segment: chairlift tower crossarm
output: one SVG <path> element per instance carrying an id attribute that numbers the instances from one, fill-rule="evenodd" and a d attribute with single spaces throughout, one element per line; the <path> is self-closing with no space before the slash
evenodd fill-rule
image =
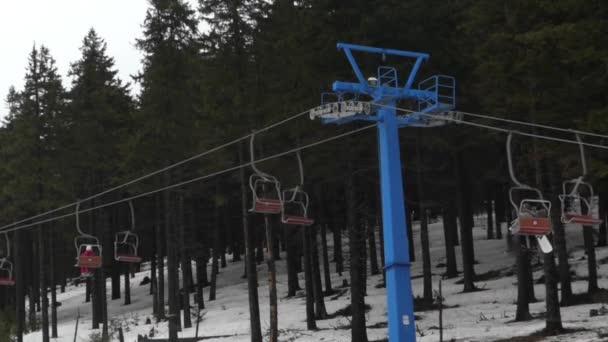
<path id="1" fill-rule="evenodd" d="M 334 105 L 324 105 L 311 112 L 311 118 L 321 117 L 326 124 L 343 124 L 353 121 L 369 121 L 376 122 L 378 131 L 383 220 L 385 241 L 385 260 L 389 331 L 389 340 L 393 342 L 410 342 L 416 340 L 416 331 L 414 318 L 413 297 L 411 285 L 410 266 L 405 215 L 405 205 L 401 167 L 399 136 L 399 128 L 407 126 L 427 126 L 428 120 L 424 114 L 442 113 L 453 109 L 455 105 L 455 80 L 448 76 L 435 76 L 420 83 L 417 90 L 413 88 L 417 73 L 424 62 L 430 58 L 428 54 L 339 43 L 336 47 L 344 52 L 355 74 L 357 82 L 334 82 L 333 89 L 338 95 L 348 93 L 354 94 L 356 99 L 360 95 L 366 95 L 372 98 L 371 104 L 366 104 L 366 109 L 362 111 L 356 108 L 363 108 L 363 102 L 353 103 L 350 110 L 335 113 Z M 354 52 L 378 54 L 384 57 L 389 55 L 415 60 L 405 83 L 400 86 L 395 68 L 383 66 L 378 67 L 377 78 L 370 78 L 373 82 L 369 82 L 364 76 L 353 54 Z M 419 105 L 418 111 L 406 117 L 397 116 L 396 109 L 398 102 L 406 99 L 416 101 Z"/>

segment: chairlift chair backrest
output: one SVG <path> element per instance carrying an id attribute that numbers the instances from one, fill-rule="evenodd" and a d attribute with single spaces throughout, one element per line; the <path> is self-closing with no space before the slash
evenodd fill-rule
<path id="1" fill-rule="evenodd" d="M 249 180 L 249 185 L 252 192 L 252 206 L 249 210 L 250 212 L 266 214 L 278 214 L 282 212 L 283 204 L 281 196 L 280 183 L 275 177 L 259 170 L 255 164 L 254 144 L 255 138 L 255 132 L 252 132 L 250 139 L 250 150 L 251 166 L 254 171 Z"/>
<path id="2" fill-rule="evenodd" d="M 298 162 L 299 182 L 294 188 L 284 190 L 282 194 L 283 204 L 283 209 L 281 213 L 281 221 L 287 225 L 306 226 L 312 225 L 315 221 L 308 216 L 309 201 L 310 202 L 308 193 L 303 190 L 304 180 L 304 169 L 302 160 L 299 149 L 296 153 L 296 157 Z"/>
<path id="3" fill-rule="evenodd" d="M 115 260 L 120 262 L 137 263 L 141 262 L 142 258 L 138 254 L 139 238 L 136 234 L 129 231 L 117 232 L 115 239 L 114 246 Z"/>
<path id="4" fill-rule="evenodd" d="M 13 264 L 7 258 L 3 257 L 4 258 L 0 258 L 0 286 L 13 286 L 15 285 L 15 281 L 13 277 Z"/>
<path id="5" fill-rule="evenodd" d="M 545 199 L 540 190 L 520 182 L 515 175 L 512 158 L 511 148 L 512 132 L 508 135 L 506 146 L 508 166 L 511 179 L 515 186 L 511 187 L 509 191 L 509 200 L 517 216 L 515 222 L 511 227 L 512 234 L 536 236 L 540 244 L 540 236 L 544 236 L 550 234 L 552 228 L 550 215 L 551 213 L 551 202 Z"/>
<path id="6" fill-rule="evenodd" d="M 589 183 L 584 181 L 587 174 L 587 168 L 583 142 L 577 133 L 576 137 L 579 144 L 579 152 L 582 170 L 582 175 L 572 180 L 567 180 L 562 183 L 562 192 L 559 196 L 561 204 L 561 221 L 566 224 L 576 224 L 582 226 L 597 226 L 603 222 L 599 217 L 599 198 L 593 194 L 593 186 Z"/>
<path id="7" fill-rule="evenodd" d="M 283 191 L 283 209 L 281 217 L 282 222 L 288 225 L 305 226 L 309 226 L 313 224 L 314 220 L 308 217 L 309 195 L 301 189 L 299 185 L 294 188 Z"/>
<path id="8" fill-rule="evenodd" d="M 551 233 L 551 220 L 550 216 L 551 210 L 551 202 L 542 198 L 542 195 L 538 189 L 516 186 L 509 189 L 509 196 L 511 204 L 515 210 L 517 216 L 516 223 L 511 230 L 513 234 L 524 235 L 547 235 Z M 529 195 L 524 198 L 515 199 L 516 192 L 526 192 L 536 194 L 534 197 Z"/>
<path id="9" fill-rule="evenodd" d="M 135 213 L 133 204 L 131 200 L 128 201 L 130 212 L 130 223 L 131 225 L 128 230 L 118 232 L 115 234 L 114 247 L 114 257 L 117 262 L 138 263 L 142 261 L 142 259 L 138 254 L 139 239 L 138 235 L 134 233 L 135 227 Z"/>
<path id="10" fill-rule="evenodd" d="M 94 269 L 101 268 L 103 264 L 102 255 L 102 248 L 97 239 L 91 240 L 92 244 L 82 240 L 82 237 L 77 237 L 76 239 L 80 238 L 80 242 L 76 242 L 78 254 L 76 259 L 77 261 L 75 267 L 86 268 Z M 87 247 L 90 247 L 91 254 L 87 252 Z"/>
<path id="11" fill-rule="evenodd" d="M 280 184 L 275 177 L 267 175 L 261 176 L 255 173 L 250 176 L 250 188 L 252 192 L 252 206 L 249 210 L 250 212 L 266 214 L 277 214 L 282 212 L 282 201 L 280 189 Z"/>
<path id="12" fill-rule="evenodd" d="M 80 227 L 79 210 L 80 206 L 80 202 L 77 202 L 76 207 L 76 229 L 80 235 L 75 237 L 74 242 L 76 250 L 76 262 L 75 267 L 91 269 L 102 268 L 102 247 L 98 240 L 95 236 L 83 232 Z M 90 254 L 87 250 L 87 247 L 90 247 Z"/>

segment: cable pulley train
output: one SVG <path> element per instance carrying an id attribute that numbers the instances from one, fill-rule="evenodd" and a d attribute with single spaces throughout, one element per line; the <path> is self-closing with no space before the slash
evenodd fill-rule
<path id="1" fill-rule="evenodd" d="M 595 195 L 591 184 L 584 181 L 587 174 L 587 168 L 584 147 L 579 135 L 577 133 L 576 136 L 579 146 L 580 157 L 583 174 L 576 178 L 562 182 L 562 192 L 559 196 L 561 204 L 561 221 L 566 224 L 574 224 L 582 226 L 597 226 L 603 222 L 599 217 L 599 197 Z"/>
<path id="2" fill-rule="evenodd" d="M 3 256 L 0 259 L 0 286 L 15 286 L 15 281 L 13 277 L 13 263 L 9 260 L 10 256 L 10 242 L 7 233 L 2 234 L 5 238 L 5 247 L 6 249 Z"/>
<path id="3" fill-rule="evenodd" d="M 519 235 L 535 236 L 541 249 L 545 253 L 550 253 L 553 249 L 549 241 L 546 236 L 550 234 L 552 230 L 551 219 L 551 201 L 544 199 L 540 190 L 520 182 L 515 176 L 511 150 L 512 132 L 510 132 L 507 139 L 506 148 L 509 173 L 512 181 L 515 185 L 509 189 L 509 200 L 516 214 L 516 218 L 510 227 L 511 233 Z"/>
<path id="4" fill-rule="evenodd" d="M 138 255 L 139 239 L 138 235 L 134 233 L 135 227 L 135 213 L 133 204 L 131 200 L 128 201 L 130 212 L 130 222 L 131 226 L 127 230 L 116 233 L 114 244 L 114 257 L 116 261 L 128 263 L 140 263 L 143 259 Z"/>
<path id="5" fill-rule="evenodd" d="M 80 267 L 82 277 L 89 277 L 93 276 L 93 272 L 94 270 L 102 267 L 102 248 L 97 237 L 83 232 L 80 227 L 80 220 L 79 216 L 80 202 L 77 202 L 76 207 L 76 229 L 80 235 L 75 237 L 74 242 L 77 254 L 75 267 Z"/>

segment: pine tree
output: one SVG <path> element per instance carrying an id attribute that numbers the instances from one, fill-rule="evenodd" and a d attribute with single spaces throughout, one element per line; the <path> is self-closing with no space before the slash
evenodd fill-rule
<path id="1" fill-rule="evenodd" d="M 69 117 L 69 130 L 65 136 L 65 145 L 69 152 L 74 178 L 78 180 L 77 188 L 81 196 L 90 193 L 92 189 L 111 182 L 111 177 L 118 176 L 113 171 L 117 169 L 120 150 L 130 126 L 130 115 L 134 107 L 129 91 L 129 85 L 124 83 L 118 78 L 113 59 L 107 55 L 107 45 L 103 39 L 98 36 L 95 30 L 91 29 L 84 38 L 81 49 L 81 58 L 72 64 L 69 74 L 73 80 L 73 85 L 69 92 L 70 102 L 68 107 Z"/>
<path id="2" fill-rule="evenodd" d="M 53 161 L 57 154 L 57 132 L 64 109 L 65 93 L 53 59 L 45 46 L 38 48 L 34 47 L 30 53 L 24 88 L 21 92 L 11 91 L 9 95 L 9 106 L 11 110 L 7 122 L 9 137 L 4 148 L 6 158 L 5 171 L 13 179 L 4 186 L 5 195 L 10 193 L 12 208 L 6 209 L 20 214 L 35 214 L 53 205 L 59 191 L 61 175 L 60 166 Z M 49 320 L 48 309 L 46 259 L 44 248 L 45 241 L 42 237 L 44 227 L 39 227 L 38 237 L 35 241 L 40 245 L 38 269 L 41 292 L 42 316 L 42 341 L 49 341 Z"/>
<path id="3" fill-rule="evenodd" d="M 192 149 L 198 145 L 201 129 L 199 123 L 202 118 L 199 94 L 200 70 L 200 47 L 195 13 L 185 1 L 150 0 L 143 26 L 143 37 L 137 41 L 137 46 L 143 53 L 143 70 L 137 79 L 141 82 L 140 109 L 134 113 L 133 118 L 139 124 L 133 130 L 124 148 L 129 153 L 125 156 L 127 173 L 134 171 L 149 170 L 164 166 L 191 155 Z M 175 206 L 170 205 L 169 198 L 165 193 L 163 206 L 165 213 L 164 226 L 167 254 L 169 292 L 170 338 L 175 341 L 179 327 L 179 289 L 177 275 L 178 240 L 171 225 L 176 222 Z M 166 174 L 159 182 L 168 186 L 179 174 Z M 163 292 L 162 276 L 159 276 L 158 293 Z M 163 298 L 159 295 L 158 306 L 162 312 L 164 307 Z M 162 273 L 162 258 L 159 257 L 159 273 Z M 161 250 L 160 238 L 156 249 Z"/>

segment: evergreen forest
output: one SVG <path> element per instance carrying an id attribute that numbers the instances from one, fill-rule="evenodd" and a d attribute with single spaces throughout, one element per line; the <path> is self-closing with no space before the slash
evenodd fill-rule
<path id="1" fill-rule="evenodd" d="M 57 336 L 58 294 L 76 282 L 86 288 L 86 305 L 92 307 L 92 329 L 100 329 L 101 340 L 110 341 L 108 301 L 119 299 L 129 306 L 131 273 L 147 272 L 154 321 L 168 323 L 169 341 L 178 341 L 178 331 L 197 325 L 197 313 L 223 293 L 218 284 L 227 265 L 238 263 L 248 292 L 249 331 L 252 342 L 281 340 L 282 299 L 304 294 L 306 328 L 311 330 L 333 313 L 325 306 L 331 295 L 348 290 L 351 341 L 367 342 L 366 299 L 371 277 L 384 274 L 385 265 L 377 131 L 360 122 L 337 126 L 309 119 L 309 111 L 321 104 L 321 94 L 329 92 L 335 80 L 350 81 L 356 79 L 344 54 L 335 47 L 338 42 L 427 53 L 431 56 L 421 68 L 415 83 L 438 73 L 456 78 L 456 110 L 481 116 L 461 116 L 463 121 L 434 127 L 406 127 L 399 131 L 407 226 L 417 225 L 416 248 L 410 238 L 410 262 L 422 265 L 423 288 L 416 290 L 415 309 L 436 309 L 438 279 L 460 281 L 462 293 L 484 290 L 485 275 L 476 268 L 487 261 L 475 254 L 489 240 L 501 240 L 514 269 L 514 321 L 531 321 L 530 304 L 535 302 L 533 270 L 542 272 L 546 296 L 543 335 L 556 335 L 566 331 L 559 310 L 604 295 L 596 250 L 608 245 L 606 223 L 579 229 L 589 270 L 584 291 L 572 286 L 567 227 L 560 219 L 562 182 L 582 175 L 579 145 L 532 137 L 541 134 L 576 143 L 575 130 L 592 134 L 579 136 L 591 146 L 585 147 L 586 179 L 599 197 L 599 217 L 608 215 L 608 173 L 606 133 L 608 129 L 608 1 L 543 0 L 350 0 L 150 0 L 139 37 L 132 45 L 141 54 L 141 70 L 129 79 L 121 79 L 105 38 L 92 29 L 82 38 L 79 59 L 72 61 L 67 77 L 59 74 L 53 52 L 40 41 L 31 47 L 21 88 L 2 89 L 8 113 L 0 127 L 0 254 L 12 262 L 15 286 L 0 286 L 0 341 L 22 341 L 29 332 L 42 331 L 42 342 Z M 508 130 L 531 135 L 512 135 L 513 168 L 518 180 L 540 190 L 551 205 L 553 253 L 539 253 L 535 238 L 512 234 L 507 228 L 517 214 L 508 199 L 512 182 L 505 145 Z M 278 215 L 258 215 L 249 211 L 253 204 L 249 181 L 252 155 L 258 161 L 254 166 L 279 180 L 283 191 L 297 186 L 309 195 L 308 215 L 315 223 L 306 227 L 284 225 Z M 103 248 L 102 265 L 83 279 L 74 259 L 82 253 L 79 236 Z M 115 235 L 126 230 L 137 235 L 139 264 L 116 261 Z M 443 222 L 445 269 L 430 263 L 429 226 L 438 220 Z M 374 75 L 379 64 L 403 70 L 413 67 L 408 59 L 357 55 L 366 77 Z M 261 285 L 269 284 L 270 318 L 259 314 Z M 288 293 L 276 289 L 276 272 L 286 266 Z M 485 237 L 474 239 L 475 220 L 482 214 Z M 331 282 L 330 272 L 340 274 L 345 283 Z M 416 110 L 412 103 L 402 102 L 398 107 Z M 484 116 L 508 119 L 497 122 Z M 502 130 L 483 129 L 486 124 Z M 515 121 L 534 124 L 521 127 Z M 564 128 L 556 131 L 542 125 Z"/>

